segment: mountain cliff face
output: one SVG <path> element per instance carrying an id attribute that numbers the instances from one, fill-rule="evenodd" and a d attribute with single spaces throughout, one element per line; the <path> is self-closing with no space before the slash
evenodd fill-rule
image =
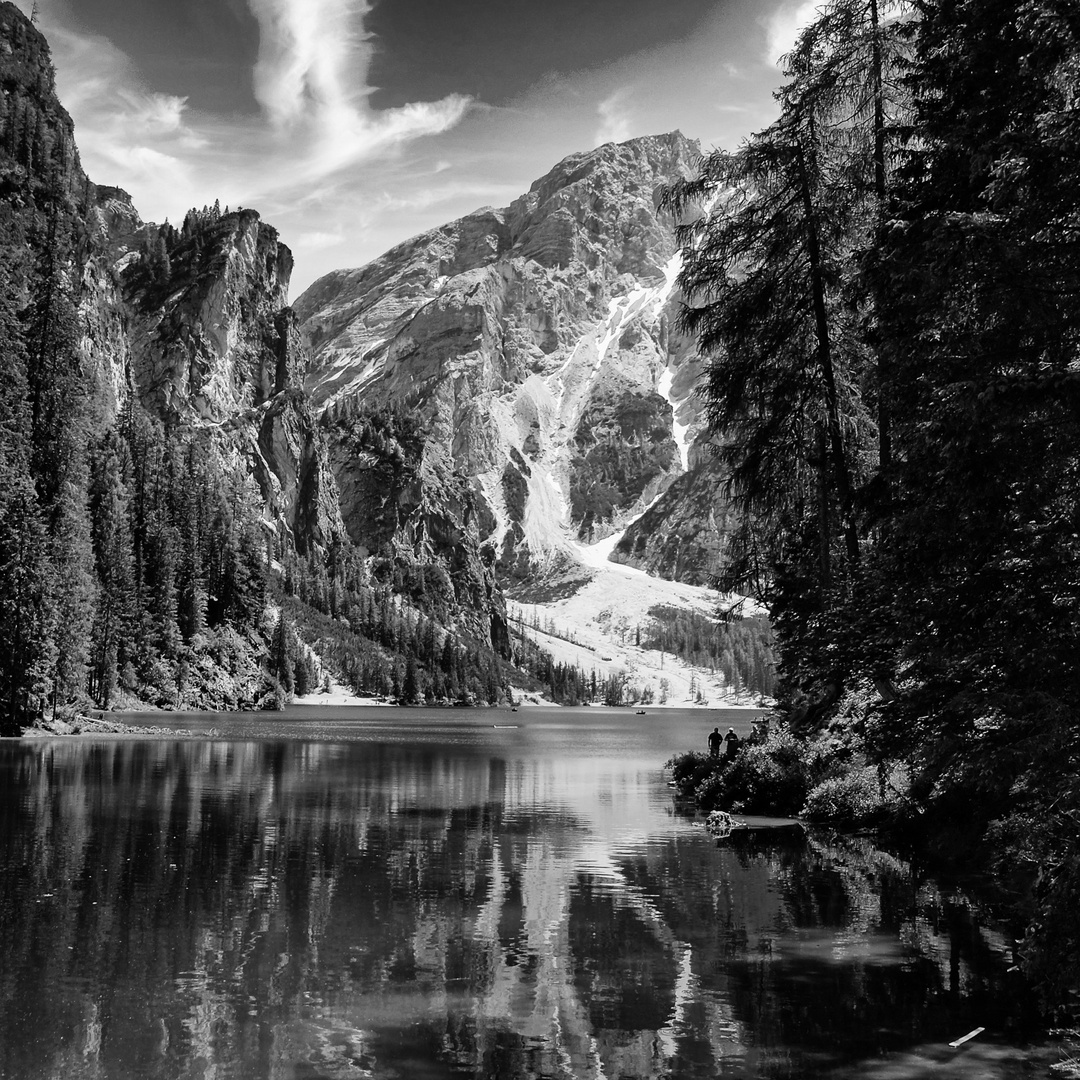
<path id="1" fill-rule="evenodd" d="M 253 209 L 222 214 L 209 210 L 189 212 L 182 229 L 147 229 L 139 250 L 122 241 L 114 250 L 126 313 L 130 384 L 145 408 L 170 423 L 199 433 L 226 462 L 242 461 L 258 483 L 271 522 L 286 529 L 300 554 L 337 547 L 348 537 L 362 553 L 417 566 L 445 567 L 450 585 L 446 616 L 471 638 L 510 656 L 504 609 L 490 566 L 480 557 L 478 533 L 461 510 L 471 493 L 459 490 L 434 458 L 405 479 L 380 457 L 355 450 L 355 424 L 320 425 L 303 387 L 309 356 L 287 298 L 293 256 Z"/>
<path id="2" fill-rule="evenodd" d="M 400 245 L 365 267 L 331 274 L 317 281 L 295 304 L 314 356 L 306 384 L 315 407 L 334 417 L 360 400 L 369 408 L 403 404 L 421 414 L 429 434 L 424 453 L 460 475 L 471 488 L 479 528 L 496 556 L 500 576 L 510 588 L 545 577 L 582 577 L 580 547 L 611 535 L 636 518 L 691 465 L 691 446 L 702 425 L 692 382 L 697 370 L 691 344 L 674 331 L 673 282 L 679 266 L 671 220 L 657 210 L 657 188 L 692 169 L 698 147 L 677 132 L 608 146 L 566 158 L 506 209 L 486 208 Z M 623 557 L 660 574 L 702 580 L 701 545 L 676 557 L 656 544 L 640 543 Z M 346 522 L 362 512 L 344 493 L 342 509 Z"/>
<path id="3" fill-rule="evenodd" d="M 9 250 L 55 247 L 52 258 L 80 280 L 65 282 L 77 299 L 80 361 L 96 407 L 87 418 L 94 432 L 109 427 L 133 394 L 150 414 L 169 424 L 206 429 L 214 452 L 254 471 L 272 515 L 283 522 L 301 549 L 330 542 L 343 531 L 325 451 L 302 393 L 308 358 L 286 300 L 293 256 L 254 210 L 224 215 L 190 214 L 183 234 L 144 223 L 124 190 L 93 185 L 81 169 L 70 117 L 56 98 L 54 74 L 45 37 L 10 3 L 0 4 L 0 128 L 3 134 L 0 175 Z M 34 270 L 17 266 L 16 272 L 30 281 Z"/>
<path id="4" fill-rule="evenodd" d="M 223 455 L 242 458 L 256 478 L 273 520 L 283 523 L 301 552 L 329 544 L 344 533 L 325 447 L 302 390 L 308 358 L 287 300 L 292 253 L 253 209 L 222 214 L 208 210 L 188 213 L 183 230 L 110 228 L 111 251 L 127 317 L 128 383 L 148 411 L 173 425 L 207 433 Z M 118 198 L 111 192 L 98 204 L 102 220 L 115 222 Z M 142 244 L 133 250 L 130 242 L 142 232 Z"/>

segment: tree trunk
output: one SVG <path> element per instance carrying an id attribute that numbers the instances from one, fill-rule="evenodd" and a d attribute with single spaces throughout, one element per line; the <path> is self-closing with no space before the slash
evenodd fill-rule
<path id="1" fill-rule="evenodd" d="M 884 64 L 880 31 L 878 0 L 870 0 L 869 6 L 871 25 L 871 58 L 874 107 L 873 120 L 874 146 L 874 190 L 877 207 L 877 215 L 879 226 L 884 216 L 887 194 L 885 159 L 885 148 L 886 142 L 884 104 L 883 69 Z M 879 472 L 886 480 L 892 464 L 891 418 L 887 396 L 888 371 L 884 351 L 878 346 L 877 355 L 879 458 Z"/>
<path id="2" fill-rule="evenodd" d="M 859 543 L 852 512 L 851 480 L 845 455 L 839 417 L 839 406 L 833 362 L 820 245 L 809 176 L 802 144 L 797 139 L 795 147 L 804 213 L 807 242 L 807 253 L 810 263 L 812 296 L 817 342 L 817 359 L 825 390 L 830 452 L 844 528 L 845 543 L 849 561 L 853 567 L 858 564 L 860 557 Z"/>

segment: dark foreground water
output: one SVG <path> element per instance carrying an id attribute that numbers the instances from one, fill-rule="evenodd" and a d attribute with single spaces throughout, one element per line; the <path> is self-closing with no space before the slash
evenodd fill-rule
<path id="1" fill-rule="evenodd" d="M 674 751 L 702 744 L 712 725 L 748 727 L 748 714 L 563 710 L 479 711 L 374 709 L 189 719 L 194 730 L 218 729 L 213 739 L 58 739 L 0 743 L 0 1078 L 201 1078 L 668 1077 L 1044 1077 L 1046 1058 L 1023 1046 L 1020 1023 L 1028 999 L 1012 967 L 1011 943 L 983 924 L 966 900 L 865 841 L 820 835 L 713 841 L 701 828 L 674 815 L 661 764 Z M 946 1044 L 979 1025 L 988 1030 L 956 1051 Z"/>

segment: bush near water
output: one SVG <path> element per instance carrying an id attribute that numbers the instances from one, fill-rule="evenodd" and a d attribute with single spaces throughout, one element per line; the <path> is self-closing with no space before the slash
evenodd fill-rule
<path id="1" fill-rule="evenodd" d="M 714 758 L 706 753 L 693 751 L 674 756 L 668 763 L 677 792 L 681 797 L 692 798 L 702 811 L 724 810 L 742 814 L 794 816 L 856 828 L 877 825 L 899 813 L 901 805 L 896 777 L 880 777 L 877 769 L 869 765 L 841 738 L 828 734 L 806 739 L 799 738 L 782 725 L 772 730 L 763 742 L 746 744 L 733 758 Z"/>

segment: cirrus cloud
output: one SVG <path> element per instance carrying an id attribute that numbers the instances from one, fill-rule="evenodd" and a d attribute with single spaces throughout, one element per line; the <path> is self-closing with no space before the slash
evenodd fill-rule
<path id="1" fill-rule="evenodd" d="M 794 46 L 800 32 L 814 20 L 824 0 L 786 0 L 782 5 L 774 10 L 765 21 L 766 37 L 766 59 L 768 63 L 780 66 L 781 57 L 787 54 Z"/>
<path id="2" fill-rule="evenodd" d="M 626 106 L 631 94 L 630 87 L 619 87 L 599 103 L 597 111 L 602 123 L 595 134 L 595 141 L 598 146 L 610 142 L 619 142 L 630 138 L 633 126 L 630 111 Z"/>
<path id="3" fill-rule="evenodd" d="M 363 18 L 371 10 L 367 0 L 247 0 L 260 26 L 260 52 L 253 74 L 255 93 L 273 133 L 304 145 L 305 163 L 299 178 L 306 180 L 329 173 L 417 138 L 443 132 L 459 123 L 474 102 L 470 97 L 455 94 L 433 102 L 418 102 L 374 113 L 367 104 L 372 89 L 367 82 L 373 47 L 363 28 Z"/>
<path id="4" fill-rule="evenodd" d="M 128 187 L 141 211 L 154 220 L 181 216 L 187 208 L 220 196 L 222 203 L 288 207 L 350 168 L 392 156 L 417 139 L 445 132 L 459 123 L 476 103 L 462 94 L 377 112 L 369 107 L 367 78 L 373 47 L 362 25 L 369 8 L 366 0 L 246 0 L 259 26 L 259 54 L 251 78 L 262 117 L 242 117 L 191 110 L 185 97 L 152 90 L 128 56 L 105 37 L 76 30 L 64 3 L 54 0 L 41 5 L 56 64 L 59 96 L 77 123 L 76 135 L 87 172 L 97 181 Z"/>

